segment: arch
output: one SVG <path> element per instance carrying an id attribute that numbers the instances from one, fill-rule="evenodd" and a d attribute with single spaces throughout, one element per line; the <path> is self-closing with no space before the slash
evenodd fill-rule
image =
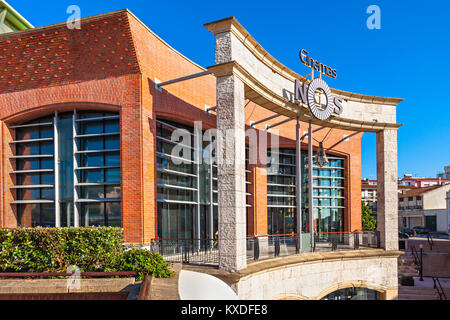
<path id="1" fill-rule="evenodd" d="M 305 301 L 306 300 L 311 300 L 308 298 L 300 295 L 288 294 L 280 294 L 282 295 L 278 295 L 270 299 L 271 300 L 301 300 Z"/>
<path id="2" fill-rule="evenodd" d="M 387 287 L 376 283 L 357 280 L 353 280 L 355 281 L 347 281 L 336 284 L 322 291 L 318 296 L 313 299 L 316 300 L 320 300 L 326 296 L 336 291 L 349 288 L 364 288 L 379 292 L 382 295 L 384 295 L 388 289 Z"/>
<path id="3" fill-rule="evenodd" d="M 233 75 L 244 84 L 244 96 L 255 103 L 276 113 L 292 118 L 297 118 L 304 123 L 310 121 L 314 124 L 354 131 L 377 132 L 389 129 L 397 130 L 401 125 L 396 123 L 396 106 L 404 99 L 373 96 L 353 93 L 335 89 L 331 89 L 332 93 L 343 100 L 343 113 L 333 115 L 329 121 L 324 121 L 312 116 L 306 105 L 295 101 L 294 84 L 297 80 L 303 83 L 311 82 L 280 63 L 265 50 L 233 16 L 228 18 L 205 24 L 206 28 L 216 36 L 216 65 L 207 68 L 218 78 L 227 77 Z"/>
<path id="4" fill-rule="evenodd" d="M 12 125 L 22 123 L 50 115 L 53 115 L 55 111 L 62 112 L 69 112 L 75 109 L 82 111 L 107 111 L 118 112 L 120 113 L 121 109 L 120 105 L 107 104 L 103 103 L 83 102 L 72 102 L 60 103 L 44 105 L 37 107 L 32 108 L 16 113 L 10 115 L 2 120 L 8 125 Z"/>

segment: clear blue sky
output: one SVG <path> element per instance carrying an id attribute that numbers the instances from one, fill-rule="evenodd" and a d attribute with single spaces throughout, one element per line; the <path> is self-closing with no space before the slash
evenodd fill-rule
<path id="1" fill-rule="evenodd" d="M 313 57 L 337 68 L 339 75 L 336 80 L 329 79 L 330 86 L 349 91 L 373 95 L 406 98 L 398 107 L 398 122 L 405 124 L 399 131 L 399 176 L 405 173 L 434 177 L 446 165 L 450 165 L 450 17 L 450 0 L 405 1 L 355 0 L 337 1 L 333 0 L 311 1 L 300 0 L 294 1 L 185 1 L 89 0 L 42 0 L 35 2 L 27 0 L 8 0 L 11 5 L 36 26 L 41 26 L 66 21 L 68 17 L 66 10 L 69 5 L 75 4 L 80 6 L 83 17 L 125 8 L 129 9 L 151 29 L 176 49 L 194 61 L 206 67 L 214 64 L 214 38 L 203 26 L 204 23 L 234 15 L 266 50 L 282 63 L 301 74 L 309 72 L 298 60 L 298 51 L 303 48 L 307 49 Z M 362 177 L 376 178 L 376 167 L 375 134 L 364 134 L 362 149 Z M 381 8 L 381 30 L 369 30 L 366 26 L 366 8 L 374 3 Z"/>

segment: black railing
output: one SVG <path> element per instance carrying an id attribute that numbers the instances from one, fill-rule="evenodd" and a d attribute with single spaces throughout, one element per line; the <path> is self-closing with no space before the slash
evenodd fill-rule
<path id="1" fill-rule="evenodd" d="M 277 257 L 282 256 L 293 255 L 299 252 L 298 236 L 294 235 L 279 235 L 275 236 L 251 237 L 247 237 L 247 260 L 258 260 L 266 258 Z"/>
<path id="2" fill-rule="evenodd" d="M 314 233 L 313 244 L 311 248 L 311 238 L 310 234 L 301 234 L 301 238 L 296 234 L 257 236 L 252 236 L 246 238 L 247 260 L 261 260 L 275 257 L 295 255 L 304 252 L 319 252 L 349 250 L 357 250 L 365 248 L 380 248 L 380 244 L 378 232 L 374 231 L 364 232 L 359 231 L 351 233 Z M 155 239 L 151 241 L 150 250 L 154 252 L 158 252 L 166 261 L 177 263 L 207 265 L 218 265 L 219 261 L 218 239 Z"/>
<path id="3" fill-rule="evenodd" d="M 324 233 L 315 233 L 312 248 L 310 234 L 302 234 L 302 239 L 307 242 L 306 245 L 300 243 L 298 234 L 273 235 L 263 236 L 252 236 L 247 238 L 247 260 L 259 260 L 298 254 L 301 252 L 319 252 L 349 250 L 357 250 L 365 248 L 380 248 L 380 244 L 378 232 L 373 231 L 367 232 L 339 233 L 338 232 Z"/>
<path id="4" fill-rule="evenodd" d="M 418 266 L 420 266 L 420 260 L 419 255 L 416 248 L 414 247 L 416 246 L 411 246 L 411 253 L 413 256 L 415 265 Z"/>
<path id="5" fill-rule="evenodd" d="M 430 247 L 430 251 L 434 250 L 433 249 L 434 242 L 432 237 L 430 233 L 427 233 L 427 240 Z"/>
<path id="6" fill-rule="evenodd" d="M 447 298 L 444 289 L 443 289 L 441 284 L 439 278 L 435 277 L 432 277 L 434 284 L 434 290 L 435 288 L 439 296 L 440 300 L 447 300 Z"/>
<path id="7" fill-rule="evenodd" d="M 207 264 L 218 265 L 218 243 L 217 239 L 155 239 L 151 241 L 150 251 L 157 252 L 167 261 L 175 263 L 194 264 Z"/>

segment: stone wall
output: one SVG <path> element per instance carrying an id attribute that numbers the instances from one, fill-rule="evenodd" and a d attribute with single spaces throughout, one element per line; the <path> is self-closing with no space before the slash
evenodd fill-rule
<path id="1" fill-rule="evenodd" d="M 234 285 L 240 299 L 246 300 L 273 299 L 306 299 L 317 300 L 337 290 L 350 287 L 363 287 L 382 292 L 382 298 L 389 300 L 397 299 L 398 285 L 397 257 L 375 257 L 368 258 L 328 261 L 319 260 L 315 262 L 281 267 L 250 275 L 243 278 Z"/>

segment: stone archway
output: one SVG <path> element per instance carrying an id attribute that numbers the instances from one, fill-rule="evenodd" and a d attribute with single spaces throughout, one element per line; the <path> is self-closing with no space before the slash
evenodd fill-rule
<path id="1" fill-rule="evenodd" d="M 350 288 L 354 288 L 367 289 L 379 292 L 381 296 L 381 298 L 383 298 L 388 290 L 389 289 L 385 286 L 380 285 L 375 283 L 363 281 L 358 281 L 354 280 L 356 281 L 348 281 L 336 284 L 328 288 L 321 292 L 318 296 L 313 299 L 316 300 L 320 300 L 332 293 L 341 290 Z"/>

